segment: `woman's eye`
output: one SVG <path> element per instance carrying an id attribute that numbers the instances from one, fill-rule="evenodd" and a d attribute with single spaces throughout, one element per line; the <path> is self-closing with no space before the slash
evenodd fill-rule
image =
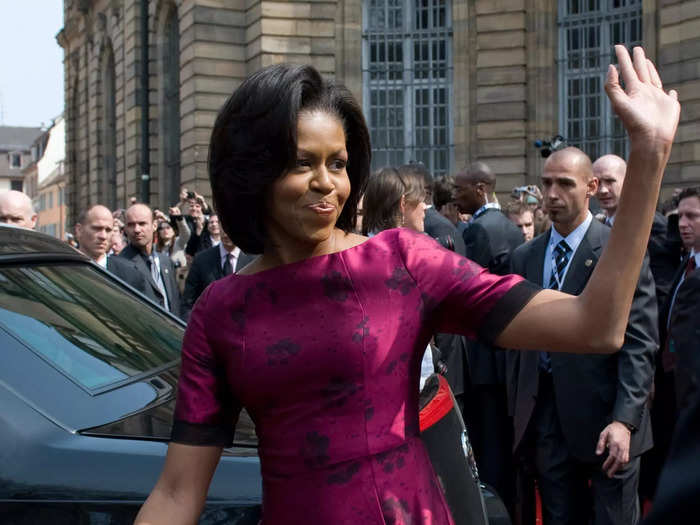
<path id="1" fill-rule="evenodd" d="M 311 161 L 308 159 L 301 158 L 303 159 L 297 159 L 296 162 L 295 166 L 298 168 L 303 168 L 312 166 L 311 165 Z"/>
<path id="2" fill-rule="evenodd" d="M 331 164 L 331 169 L 337 170 L 341 170 L 345 168 L 347 164 L 347 161 L 343 159 L 335 159 Z"/>

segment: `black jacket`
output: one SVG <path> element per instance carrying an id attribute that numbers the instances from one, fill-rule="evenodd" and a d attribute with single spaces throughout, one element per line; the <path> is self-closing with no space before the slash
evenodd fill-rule
<path id="1" fill-rule="evenodd" d="M 679 267 L 672 282 L 667 302 L 661 312 L 660 319 L 660 330 L 663 342 L 668 341 L 668 345 L 677 354 L 678 359 L 674 372 L 674 384 L 676 399 L 676 409 L 681 410 L 686 406 L 693 393 L 697 391 L 700 385 L 700 378 L 697 373 L 700 369 L 700 269 L 694 270 L 681 284 L 675 297 L 669 319 L 669 311 L 675 290 L 686 267 L 688 256 L 686 256 Z"/>
<path id="2" fill-rule="evenodd" d="M 424 228 L 425 233 L 437 240 L 442 246 L 451 250 L 461 255 L 465 256 L 465 249 L 464 240 L 455 227 L 450 221 L 431 206 L 425 210 Z"/>
<path id="3" fill-rule="evenodd" d="M 700 390 L 690 394 L 688 406 L 682 410 L 674 431 L 672 444 L 668 458 L 662 470 L 650 515 L 643 521 L 641 525 L 651 525 L 686 524 L 697 523 L 700 511 Z M 700 374 L 700 369 L 696 368 L 693 373 Z"/>
<path id="4" fill-rule="evenodd" d="M 476 262 L 493 273 L 504 275 L 510 272 L 510 253 L 525 241 L 521 232 L 499 209 L 490 208 L 471 222 L 463 232 L 463 236 L 466 252 L 466 257 Z M 470 383 L 476 385 L 503 384 L 505 380 L 505 355 L 499 351 L 494 352 L 493 348 L 476 341 L 469 341 L 467 345 L 467 362 Z M 449 378 L 449 363 L 448 365 L 448 380 Z"/>
<path id="5" fill-rule="evenodd" d="M 569 452 L 581 461 L 596 461 L 595 448 L 601 431 L 614 420 L 633 425 L 637 430 L 631 434 L 630 457 L 636 457 L 652 446 L 652 436 L 647 402 L 654 374 L 655 354 L 658 348 L 657 307 L 653 278 L 649 269 L 648 258 L 645 257 L 632 305 L 624 343 L 620 351 L 610 355 L 588 355 L 551 352 L 551 362 L 555 401 L 562 431 L 566 439 Z M 515 449 L 521 442 L 533 412 L 539 385 L 539 353 L 532 351 L 508 351 L 508 390 L 511 412 L 514 417 Z M 594 220 L 574 255 L 561 290 L 575 296 L 582 292 L 596 265 L 609 238 L 610 228 Z M 513 272 L 521 275 L 534 283 L 542 284 L 544 257 L 552 229 L 513 251 L 511 259 Z"/>
<path id="6" fill-rule="evenodd" d="M 196 255 L 192 263 L 185 283 L 185 287 L 183 295 L 183 301 L 185 312 L 185 318 L 188 318 L 191 311 L 198 298 L 208 285 L 220 278 L 224 277 L 221 262 L 219 245 L 217 245 L 201 252 Z M 254 259 L 254 256 L 240 252 L 235 268 L 233 268 L 234 273 L 244 267 Z"/>
<path id="7" fill-rule="evenodd" d="M 164 285 L 170 310 L 173 315 L 182 318 L 183 310 L 182 312 L 181 298 L 176 280 L 175 270 L 171 259 L 167 256 L 159 253 L 161 275 Z M 145 279 L 147 284 L 144 294 L 163 307 L 164 304 L 163 298 L 157 285 L 152 278 L 151 273 L 141 252 L 130 244 L 122 250 L 119 256 L 133 263 L 137 270 L 142 274 Z"/>
<path id="8" fill-rule="evenodd" d="M 145 277 L 138 269 L 134 263 L 128 260 L 115 255 L 108 255 L 107 260 L 106 269 L 111 273 L 140 292 L 150 297 L 147 291 L 147 283 Z"/>

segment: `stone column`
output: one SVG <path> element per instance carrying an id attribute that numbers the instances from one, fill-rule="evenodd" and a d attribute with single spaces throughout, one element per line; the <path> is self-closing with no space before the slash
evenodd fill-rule
<path id="1" fill-rule="evenodd" d="M 190 189 L 209 197 L 210 193 L 207 166 L 208 151 L 211 132 L 217 114 L 221 106 L 246 76 L 246 6 L 244 0 L 183 0 L 179 9 L 180 21 L 180 92 L 181 114 L 181 182 Z"/>
<path id="2" fill-rule="evenodd" d="M 476 23 L 476 64 L 472 64 L 472 82 L 471 87 L 472 99 L 471 116 L 472 138 L 476 140 L 476 147 L 471 147 L 471 161 L 479 160 L 488 164 L 497 175 L 497 191 L 508 192 L 515 186 L 522 184 L 526 170 L 527 103 L 527 56 L 525 0 L 473 0 Z"/>

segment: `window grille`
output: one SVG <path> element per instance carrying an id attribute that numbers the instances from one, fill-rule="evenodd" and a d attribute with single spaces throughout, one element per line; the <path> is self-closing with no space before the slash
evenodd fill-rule
<path id="1" fill-rule="evenodd" d="M 363 91 L 364 109 L 371 135 L 373 151 L 372 169 L 377 169 L 389 165 L 397 166 L 412 161 L 422 162 L 435 176 L 450 172 L 453 157 L 452 106 L 452 27 L 451 4 L 450 0 L 364 0 L 363 5 Z"/>
<path id="2" fill-rule="evenodd" d="M 628 151 L 627 139 L 623 126 L 612 110 L 604 90 L 605 81 L 608 65 L 615 60 L 614 45 L 620 43 L 631 47 L 642 43 L 642 0 L 559 0 L 559 54 L 558 58 L 560 107 L 559 116 L 560 131 L 571 145 L 577 146 L 584 151 L 594 160 L 604 154 L 613 153 L 625 158 Z"/>

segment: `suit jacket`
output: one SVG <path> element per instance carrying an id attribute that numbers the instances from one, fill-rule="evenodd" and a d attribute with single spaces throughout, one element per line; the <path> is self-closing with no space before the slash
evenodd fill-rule
<path id="1" fill-rule="evenodd" d="M 148 287 L 147 282 L 143 274 L 138 269 L 135 264 L 128 260 L 115 255 L 109 255 L 107 258 L 107 262 L 106 269 L 111 273 L 125 282 L 140 292 L 148 296 L 147 287 Z"/>
<path id="2" fill-rule="evenodd" d="M 160 261 L 161 276 L 163 281 L 167 298 L 171 313 L 176 316 L 182 318 L 183 310 L 182 312 L 181 298 L 177 284 L 175 269 L 171 260 L 168 256 L 157 253 Z M 160 291 L 157 285 L 153 279 L 150 271 L 140 251 L 129 244 L 122 251 L 118 256 L 132 262 L 145 279 L 147 284 L 145 294 L 154 301 L 162 306 L 164 305 L 164 301 Z"/>
<path id="3" fill-rule="evenodd" d="M 686 267 L 688 256 L 686 256 L 679 267 L 672 283 L 668 300 L 664 307 L 660 316 L 660 329 L 664 344 L 668 338 L 668 344 L 678 356 L 678 361 L 674 371 L 674 383 L 677 410 L 681 410 L 687 405 L 690 398 L 700 385 L 700 378 L 697 373 L 700 369 L 700 269 L 694 270 L 683 282 L 678 289 L 670 316 L 669 323 L 669 311 L 674 292 Z"/>
<path id="4" fill-rule="evenodd" d="M 468 225 L 462 234 L 465 243 L 466 257 L 476 262 L 493 273 L 504 275 L 510 272 L 510 253 L 524 241 L 521 231 L 498 209 L 491 208 L 487 210 Z M 470 383 L 476 385 L 503 384 L 505 380 L 505 356 L 503 352 L 494 352 L 493 348 L 476 341 L 469 341 L 467 345 L 467 363 Z M 448 362 L 448 380 L 450 375 Z"/>
<path id="5" fill-rule="evenodd" d="M 190 268 L 185 284 L 185 288 L 183 296 L 183 300 L 185 311 L 185 316 L 188 317 L 190 312 L 198 298 L 208 285 L 214 281 L 224 277 L 221 262 L 219 245 L 217 245 L 201 252 L 196 255 Z M 235 272 L 242 268 L 252 261 L 255 257 L 241 252 L 236 262 Z"/>
<path id="6" fill-rule="evenodd" d="M 442 246 L 451 250 L 461 255 L 465 256 L 465 247 L 463 237 L 459 233 L 456 228 L 448 219 L 438 212 L 433 206 L 425 210 L 424 229 L 427 234 L 437 240 Z"/>
<path id="7" fill-rule="evenodd" d="M 552 352 L 551 360 L 555 402 L 561 427 L 569 453 L 583 461 L 596 461 L 595 449 L 601 430 L 614 420 L 633 425 L 637 430 L 631 434 L 630 454 L 633 458 L 653 446 L 647 401 L 654 373 L 655 354 L 658 348 L 657 309 L 653 278 L 649 269 L 648 258 L 645 257 L 633 301 L 623 346 L 619 352 L 611 355 L 587 355 Z M 514 448 L 518 446 L 524 435 L 534 409 L 539 385 L 539 353 L 531 351 L 508 352 L 508 391 L 515 431 Z M 561 290 L 575 296 L 582 292 L 596 265 L 610 234 L 608 227 L 594 220 L 574 255 Z M 513 271 L 538 284 L 542 284 L 544 257 L 552 229 L 513 251 L 511 261 Z"/>

